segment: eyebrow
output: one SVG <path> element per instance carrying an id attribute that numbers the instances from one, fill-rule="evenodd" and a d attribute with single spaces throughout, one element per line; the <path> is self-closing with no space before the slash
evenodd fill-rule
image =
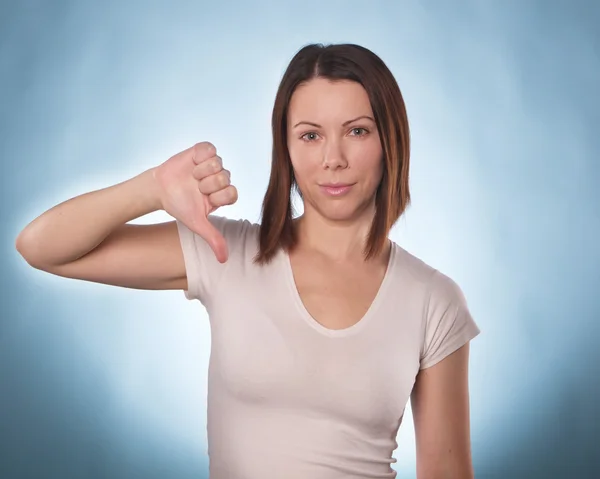
<path id="1" fill-rule="evenodd" d="M 367 119 L 373 121 L 371 122 L 375 122 L 375 120 L 371 117 L 367 115 L 363 115 L 358 117 L 351 120 L 349 120 L 343 123 L 342 126 L 346 126 L 358 120 L 363 119 Z M 313 122 L 305 121 L 301 121 L 296 124 L 292 127 L 295 128 L 302 124 L 304 124 L 312 126 L 319 128 L 322 126 Z"/>

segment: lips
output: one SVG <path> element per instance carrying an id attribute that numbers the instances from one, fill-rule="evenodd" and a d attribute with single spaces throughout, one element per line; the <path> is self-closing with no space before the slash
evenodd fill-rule
<path id="1" fill-rule="evenodd" d="M 320 184 L 321 187 L 332 188 L 339 188 L 343 187 L 352 186 L 352 184 L 346 183 L 323 183 L 325 184 Z"/>
<path id="2" fill-rule="evenodd" d="M 329 196 L 341 196 L 349 192 L 353 185 L 354 184 L 340 183 L 328 183 L 319 185 L 322 192 Z"/>

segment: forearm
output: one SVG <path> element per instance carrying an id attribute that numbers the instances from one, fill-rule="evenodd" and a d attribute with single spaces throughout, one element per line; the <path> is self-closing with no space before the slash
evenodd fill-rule
<path id="1" fill-rule="evenodd" d="M 55 206 L 32 221 L 19 235 L 16 242 L 17 249 L 28 262 L 35 266 L 67 264 L 83 256 L 98 246 L 112 232 L 123 224 L 162 208 L 160 202 L 152 168 L 124 182 L 102 189 L 80 195 Z"/>
<path id="2" fill-rule="evenodd" d="M 417 479 L 474 479 L 474 472 L 472 466 L 468 466 L 463 464 L 459 465 L 446 464 L 446 465 L 434 467 L 417 467 Z"/>

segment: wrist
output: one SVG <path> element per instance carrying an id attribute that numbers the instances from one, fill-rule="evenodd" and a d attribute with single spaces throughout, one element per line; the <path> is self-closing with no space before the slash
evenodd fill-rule
<path id="1" fill-rule="evenodd" d="M 148 213 L 164 209 L 162 203 L 160 188 L 155 175 L 156 168 L 151 168 L 143 172 L 133 179 L 135 182 L 135 196 L 140 202 L 139 207 Z"/>

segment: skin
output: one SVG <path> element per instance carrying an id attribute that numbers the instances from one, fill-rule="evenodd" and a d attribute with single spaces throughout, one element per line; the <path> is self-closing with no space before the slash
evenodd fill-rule
<path id="1" fill-rule="evenodd" d="M 32 267 L 58 276 L 136 289 L 154 290 L 187 289 L 188 285 L 183 254 L 175 221 L 148 225 L 135 225 L 128 222 L 157 210 L 163 210 L 179 220 L 207 241 L 220 261 L 225 262 L 228 254 L 225 240 L 208 221 L 207 216 L 219 207 L 234 203 L 237 199 L 237 190 L 231 185 L 229 172 L 222 167 L 222 161 L 212 144 L 204 141 L 175 155 L 157 167 L 147 170 L 124 182 L 72 198 L 53 207 L 30 222 L 18 235 L 15 245 L 17 250 Z"/>
<path id="2" fill-rule="evenodd" d="M 345 123 L 360 117 L 374 118 L 366 91 L 356 83 L 314 79 L 296 90 L 290 104 L 288 145 L 293 168 L 305 202 L 305 213 L 296 222 L 299 242 L 290 259 L 297 288 L 307 309 L 316 320 L 333 329 L 345 328 L 362 318 L 376 294 L 387 268 L 390 244 L 379 257 L 368 262 L 363 259 L 363 248 L 374 211 L 374 195 L 382 176 L 382 150 L 375 123 L 367 118 Z M 160 165 L 122 183 L 74 197 L 46 211 L 25 227 L 16 240 L 16 248 L 32 267 L 60 276 L 136 289 L 187 289 L 186 270 L 175 221 L 150 225 L 133 225 L 128 222 L 154 211 L 163 210 L 181 221 L 209 243 L 219 261 L 226 262 L 228 255 L 226 242 L 207 220 L 210 213 L 237 200 L 237 192 L 213 144 L 204 142 L 178 153 Z M 419 373 L 411 397 L 417 444 L 417 479 L 472 479 L 469 425 L 468 362 L 468 344 L 437 364 Z M 327 195 L 319 186 L 326 182 L 352 183 L 350 191 L 340 198 Z"/>
<path id="3" fill-rule="evenodd" d="M 411 405 L 415 430 L 417 458 L 417 479 L 435 479 L 439 478 L 456 479 L 472 479 L 474 475 L 472 464 L 470 436 L 469 387 L 468 378 L 469 344 L 468 343 L 432 367 L 423 370 L 418 374 L 411 398 Z"/>
<path id="4" fill-rule="evenodd" d="M 361 255 L 362 243 L 374 214 L 374 196 L 383 174 L 383 151 L 367 93 L 361 85 L 347 81 L 332 82 L 325 79 L 317 78 L 297 88 L 290 101 L 288 120 L 288 147 L 295 176 L 304 199 L 304 219 L 298 226 L 305 240 L 309 240 L 313 246 L 331 256 L 344 257 Z M 319 185 L 336 182 L 353 184 L 349 194 L 337 198 L 324 194 Z"/>
<path id="5" fill-rule="evenodd" d="M 291 98 L 288 117 L 288 148 L 296 179 L 304 200 L 304 215 L 295 222 L 299 240 L 297 246 L 290 255 L 296 286 L 306 308 L 316 321 L 331 329 L 343 329 L 359 321 L 366 312 L 374 298 L 386 272 L 390 247 L 376 260 L 366 263 L 363 256 L 364 243 L 374 214 L 374 196 L 383 174 L 382 149 L 368 96 L 362 86 L 353 82 L 333 82 L 318 78 L 297 88 Z M 348 193 L 337 197 L 324 193 L 322 185 L 330 183 L 344 183 L 352 185 Z"/>
<path id="6" fill-rule="evenodd" d="M 382 177 L 382 148 L 374 121 L 365 118 L 345 123 L 359 117 L 374 117 L 366 91 L 357 83 L 344 81 L 334 82 L 323 79 L 315 79 L 296 90 L 291 100 L 288 122 L 288 146 L 295 175 L 304 199 L 304 214 L 296 224 L 299 234 L 299 245 L 290 257 L 297 287 L 306 308 L 317 321 L 332 329 L 345 328 L 359 321 L 374 299 L 387 267 L 389 248 L 372 262 L 365 262 L 362 252 L 374 213 L 374 195 Z M 468 479 L 473 477 L 470 441 L 468 370 L 469 348 L 467 344 L 437 364 L 420 372 L 417 376 L 411 399 L 417 446 L 417 479 Z M 319 185 L 333 180 L 353 184 L 350 193 L 342 197 L 332 197 L 323 193 Z"/>

